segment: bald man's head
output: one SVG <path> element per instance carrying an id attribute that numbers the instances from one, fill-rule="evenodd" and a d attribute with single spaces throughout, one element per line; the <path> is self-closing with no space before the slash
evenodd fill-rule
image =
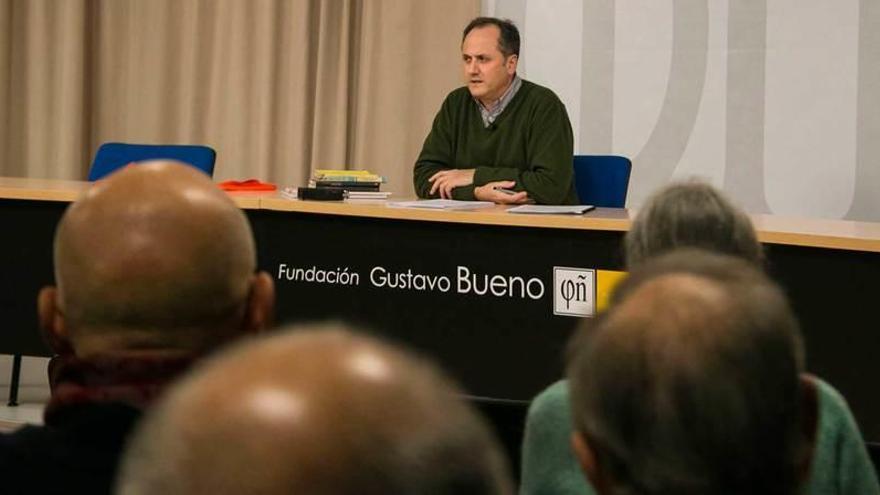
<path id="1" fill-rule="evenodd" d="M 208 347 L 223 340 L 247 315 L 249 298 L 254 287 L 256 260 L 253 238 L 247 219 L 236 205 L 202 172 L 177 162 L 155 161 L 128 167 L 97 183 L 66 211 L 57 229 L 54 254 L 57 289 L 53 299 L 63 323 L 62 333 L 76 350 L 109 347 L 176 347 L 190 349 Z"/>
<path id="2" fill-rule="evenodd" d="M 809 446 L 806 401 L 799 375 L 803 370 L 803 348 L 797 323 L 783 293 L 755 267 L 744 260 L 690 250 L 661 256 L 637 268 L 619 290 L 611 309 L 592 328 L 584 330 L 573 343 L 569 373 L 577 449 L 588 473 L 603 493 L 637 493 L 641 495 L 711 493 L 795 494 L 809 460 Z"/>
<path id="3" fill-rule="evenodd" d="M 461 391 L 432 365 L 379 341 L 354 334 L 337 324 L 323 327 L 304 328 L 241 346 L 219 357 L 179 385 L 145 423 L 128 451 L 122 472 L 120 494 L 177 494 L 303 493 L 316 494 L 508 494 L 511 489 L 503 456 L 484 423 L 461 397 Z"/>

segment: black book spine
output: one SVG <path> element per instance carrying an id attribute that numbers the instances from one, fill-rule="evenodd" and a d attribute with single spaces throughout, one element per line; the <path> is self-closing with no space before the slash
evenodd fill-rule
<path id="1" fill-rule="evenodd" d="M 368 183 L 348 182 L 326 181 L 316 181 L 315 186 L 319 188 L 326 188 L 339 189 L 353 191 L 379 191 L 380 187 L 380 183 Z"/>

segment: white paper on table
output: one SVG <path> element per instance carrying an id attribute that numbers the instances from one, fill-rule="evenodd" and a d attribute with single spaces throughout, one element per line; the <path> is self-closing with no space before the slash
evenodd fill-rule
<path id="1" fill-rule="evenodd" d="M 347 199 L 357 200 L 362 199 L 387 199 L 393 192 L 379 191 L 347 191 L 346 198 Z"/>
<path id="2" fill-rule="evenodd" d="M 442 199 L 431 199 L 429 200 L 403 201 L 397 202 L 390 202 L 386 204 L 391 207 L 410 208 L 445 209 L 471 209 L 495 206 L 493 202 L 483 201 L 469 201 Z"/>

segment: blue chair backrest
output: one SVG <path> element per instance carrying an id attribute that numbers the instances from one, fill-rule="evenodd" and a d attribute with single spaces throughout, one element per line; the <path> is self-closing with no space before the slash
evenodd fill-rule
<path id="1" fill-rule="evenodd" d="M 207 146 L 197 145 L 154 145 L 115 143 L 105 143 L 100 146 L 96 154 L 88 176 L 88 181 L 95 181 L 128 164 L 142 161 L 158 159 L 172 159 L 187 163 L 203 171 L 208 175 L 212 177 L 216 156 L 215 150 Z"/>
<path id="2" fill-rule="evenodd" d="M 621 208 L 625 205 L 632 165 L 630 160 L 624 156 L 602 155 L 575 155 L 574 160 L 574 174 L 576 190 L 581 204 L 605 207 Z"/>

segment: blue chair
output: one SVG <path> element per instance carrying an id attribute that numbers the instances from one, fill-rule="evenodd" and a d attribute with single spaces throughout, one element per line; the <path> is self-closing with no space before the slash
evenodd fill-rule
<path id="1" fill-rule="evenodd" d="M 105 143 L 100 146 L 96 154 L 88 176 L 88 181 L 94 181 L 102 178 L 114 171 L 131 163 L 142 161 L 158 159 L 174 159 L 189 164 L 212 176 L 216 157 L 215 151 L 208 146 L 196 145 L 156 145 L 113 143 Z"/>
<path id="2" fill-rule="evenodd" d="M 632 165 L 631 161 L 627 157 L 608 155 L 575 155 L 574 160 L 574 175 L 576 191 L 581 204 L 603 207 L 623 208 L 625 205 Z"/>

